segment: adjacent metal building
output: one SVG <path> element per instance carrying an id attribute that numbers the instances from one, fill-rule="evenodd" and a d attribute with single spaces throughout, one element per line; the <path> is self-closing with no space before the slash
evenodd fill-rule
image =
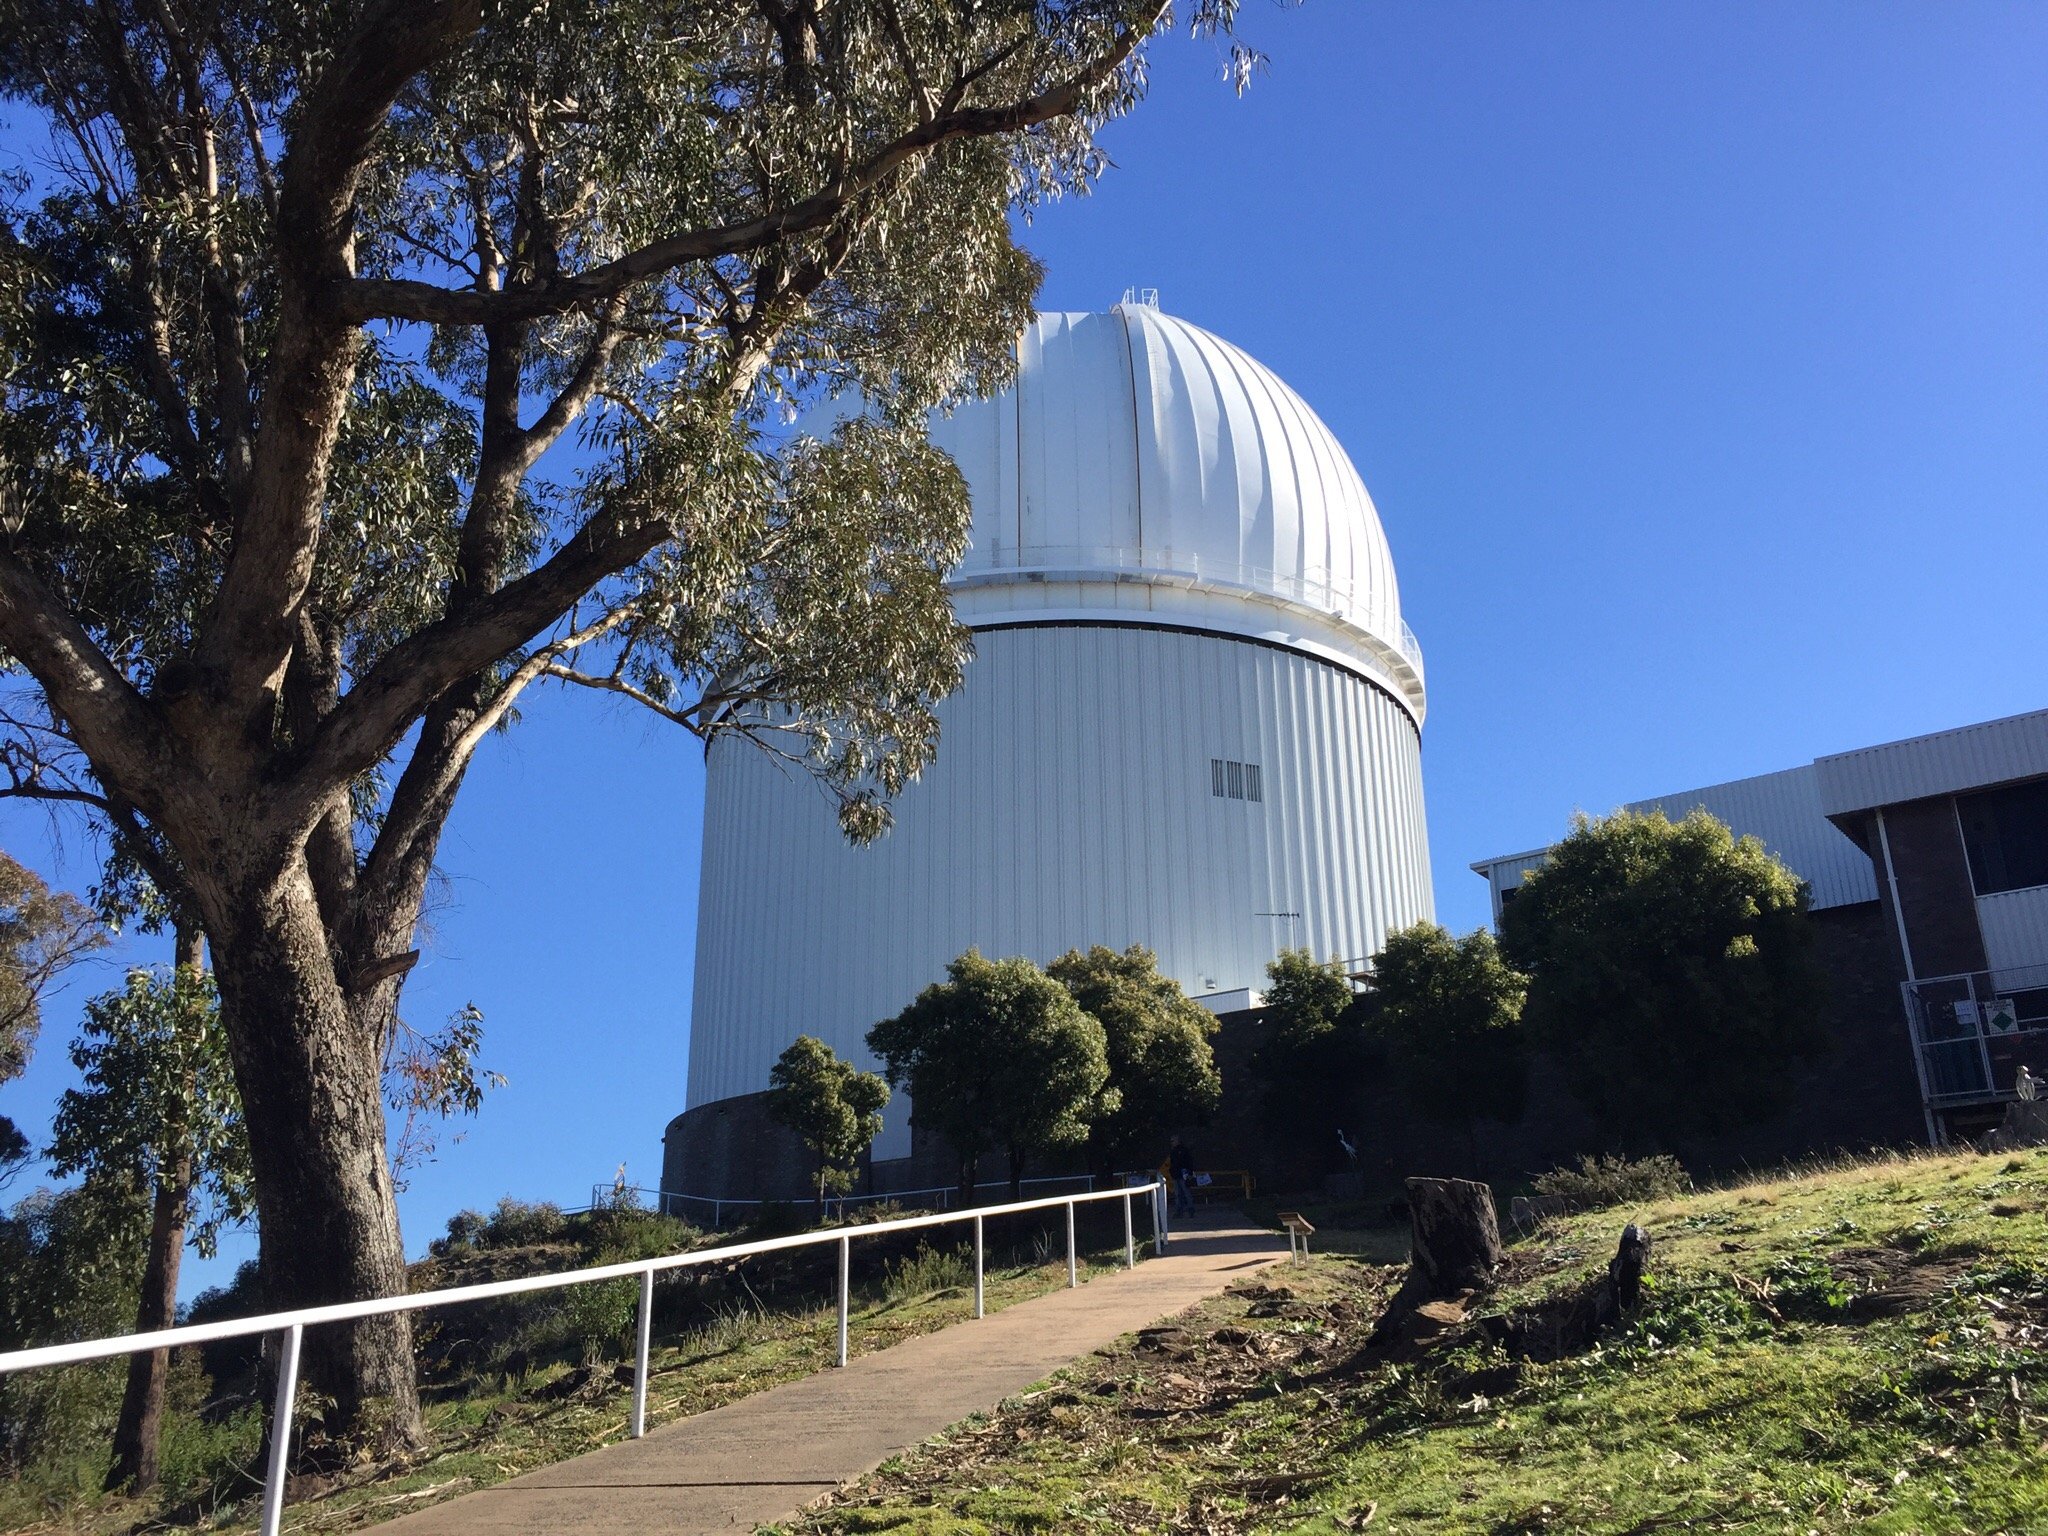
<path id="1" fill-rule="evenodd" d="M 1846 1108 L 1843 1126 L 1880 1139 L 1893 1129 L 1888 1107 L 1911 1094 L 1931 1141 L 1976 1134 L 1994 1123 L 2013 1094 L 2019 1066 L 2048 1076 L 2048 710 L 2034 712 L 1819 758 L 1801 767 L 1630 804 L 1629 811 L 1661 810 L 1675 819 L 1701 807 L 1741 834 L 1754 835 L 1808 886 L 1823 958 L 1836 983 L 1835 1054 L 1817 1075 L 1815 1100 L 1800 1107 L 1809 1120 Z M 1478 861 L 1471 867 L 1489 882 L 1496 921 L 1529 872 L 1543 866 L 1548 849 Z"/>
<path id="2" fill-rule="evenodd" d="M 1375 508 L 1347 454 L 1305 401 L 1240 349 L 1149 304 L 1128 302 L 1105 314 L 1045 314 L 1020 338 L 1017 387 L 933 422 L 932 435 L 958 462 L 973 495 L 971 550 L 951 581 L 956 609 L 976 638 L 964 687 L 943 705 L 939 760 L 897 803 L 895 830 L 870 849 L 847 847 L 816 790 L 743 742 L 714 745 L 709 761 L 687 1111 L 669 1126 L 665 1187 L 740 1196 L 776 1179 L 751 1152 L 765 1134 L 753 1104 L 778 1053 L 802 1032 L 865 1064 L 867 1029 L 904 1006 L 966 947 L 1045 962 L 1072 946 L 1146 944 L 1191 995 L 1254 992 L 1275 952 L 1294 944 L 1340 959 L 1371 955 L 1389 929 L 1433 915 L 1418 743 L 1426 705 L 1420 650 L 1402 617 L 1393 563 Z M 907 1105 L 895 1104 L 875 1153 L 879 1186 L 909 1149 Z"/>

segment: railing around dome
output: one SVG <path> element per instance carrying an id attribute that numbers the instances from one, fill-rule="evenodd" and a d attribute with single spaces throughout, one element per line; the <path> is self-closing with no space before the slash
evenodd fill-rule
<path id="1" fill-rule="evenodd" d="M 1405 620 L 1395 617 L 1390 626 L 1379 611 L 1380 597 L 1371 587 L 1358 583 L 1323 580 L 1266 567 L 1207 559 L 1195 553 L 1153 547 L 1032 545 L 1019 550 L 992 550 L 955 568 L 950 579 L 957 586 L 989 585 L 1021 578 L 1093 580 L 1129 576 L 1240 591 L 1279 598 L 1367 632 L 1397 654 L 1421 682 L 1424 670 L 1421 644 Z"/>

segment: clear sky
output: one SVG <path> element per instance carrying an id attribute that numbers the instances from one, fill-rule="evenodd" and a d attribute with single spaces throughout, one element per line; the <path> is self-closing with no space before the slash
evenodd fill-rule
<path id="1" fill-rule="evenodd" d="M 1572 813 L 1796 764 L 1815 755 L 2048 705 L 2048 10 L 2036 3 L 1471 3 L 1467 0 L 1313 0 L 1288 11 L 1247 0 L 1244 26 L 1273 64 L 1242 101 L 1220 84 L 1215 50 L 1174 36 L 1155 49 L 1151 100 L 1106 137 L 1118 166 L 1094 196 L 1050 210 L 1026 235 L 1048 267 L 1045 308 L 1104 309 L 1133 284 L 1268 363 L 1317 409 L 1348 447 L 1381 509 L 1429 669 L 1425 778 L 1440 920 L 1461 929 L 1483 921 L 1486 891 L 1468 863 L 1550 841 Z M 683 1104 L 703 774 L 698 750 L 679 733 L 582 697 L 535 702 L 518 732 L 485 746 L 443 849 L 444 879 L 406 1007 L 425 1026 L 472 1000 L 486 1013 L 486 1061 L 511 1082 L 403 1196 L 408 1247 L 417 1251 L 454 1210 L 514 1194 L 578 1204 L 623 1161 L 634 1181 L 656 1181 L 661 1128 Z M 71 1075 L 64 1054 L 82 997 L 119 981 L 110 967 L 55 1000 L 30 1075 L 0 1092 L 0 1107 L 34 1131 Z M 76 887 L 91 878 L 85 840 L 18 808 L 0 815 L 0 843 Z M 207 1281 L 254 1244 L 231 1241 Z"/>

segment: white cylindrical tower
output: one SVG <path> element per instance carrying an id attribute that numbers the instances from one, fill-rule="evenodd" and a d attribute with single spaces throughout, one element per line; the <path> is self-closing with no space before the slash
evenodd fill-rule
<path id="1" fill-rule="evenodd" d="M 766 1175 L 749 1160 L 757 1118 L 732 1110 L 766 1088 L 770 1064 L 804 1032 L 865 1064 L 867 1029 L 900 1009 L 967 947 L 1046 962 L 1072 946 L 1145 944 L 1191 995 L 1258 989 L 1277 950 L 1303 944 L 1319 955 L 1362 960 L 1395 928 L 1433 915 L 1418 748 L 1425 698 L 1419 649 L 1402 619 L 1393 565 L 1376 512 L 1350 459 L 1312 410 L 1271 372 L 1225 341 L 1149 306 L 1127 303 L 1104 315 L 1045 314 L 1020 339 L 1017 387 L 933 422 L 932 437 L 958 462 L 973 495 L 972 547 L 951 581 L 957 613 L 974 631 L 976 654 L 959 692 L 944 703 L 938 761 L 897 803 L 895 830 L 869 849 L 848 847 L 817 791 L 745 742 L 720 741 L 709 758 L 686 1114 L 670 1125 L 666 1184 L 730 1197 L 753 1193 Z M 874 1153 L 878 1161 L 910 1150 L 900 1101 Z"/>

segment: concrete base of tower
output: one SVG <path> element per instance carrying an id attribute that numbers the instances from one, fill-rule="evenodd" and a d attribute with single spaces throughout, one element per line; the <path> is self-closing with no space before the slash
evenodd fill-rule
<path id="1" fill-rule="evenodd" d="M 814 1198 L 816 1173 L 812 1155 L 795 1134 L 767 1113 L 765 1092 L 727 1098 L 696 1106 L 671 1120 L 664 1134 L 661 1187 L 665 1206 L 673 1213 L 697 1221 L 708 1220 L 716 1207 L 720 1217 L 744 1213 L 746 1201 L 806 1201 Z M 864 1157 L 856 1172 L 852 1194 L 875 1195 L 955 1187 L 960 1179 L 957 1161 L 942 1140 L 912 1132 L 909 1156 L 882 1158 Z M 1007 1173 L 1001 1156 L 989 1156 L 977 1172 L 984 1183 L 1000 1182 Z M 1081 1170 L 1079 1161 L 1031 1167 L 1030 1176 L 1067 1175 Z M 731 1214 L 721 1209 L 729 1203 L 739 1208 Z"/>

